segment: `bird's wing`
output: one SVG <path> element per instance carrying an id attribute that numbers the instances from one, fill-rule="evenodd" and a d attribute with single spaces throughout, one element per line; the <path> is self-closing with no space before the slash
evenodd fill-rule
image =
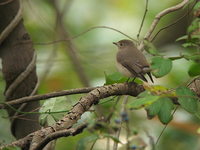
<path id="1" fill-rule="evenodd" d="M 140 65 L 138 61 L 133 61 L 133 59 L 127 59 L 123 61 L 122 60 L 122 64 L 127 66 L 127 67 L 131 69 L 129 70 L 133 70 L 136 74 L 138 74 L 142 73 L 143 70 L 141 69 L 143 68 L 142 65 Z"/>
<path id="2" fill-rule="evenodd" d="M 141 64 L 140 66 L 140 62 L 138 58 L 137 60 L 137 56 L 135 60 L 132 60 L 135 58 L 131 57 L 132 53 L 131 55 L 129 54 L 128 56 L 128 53 L 124 53 L 123 51 L 119 51 L 117 54 L 117 62 L 121 64 L 123 66 L 130 72 L 134 75 L 132 76 L 138 77 L 147 82 L 146 78 L 144 76 L 143 68 Z"/>
<path id="3" fill-rule="evenodd" d="M 127 69 L 136 77 L 138 77 L 147 82 L 147 79 L 143 76 L 145 75 L 141 74 L 141 68 L 140 68 L 134 64 L 131 64 L 131 65 L 127 63 L 123 62 L 122 65 Z"/>

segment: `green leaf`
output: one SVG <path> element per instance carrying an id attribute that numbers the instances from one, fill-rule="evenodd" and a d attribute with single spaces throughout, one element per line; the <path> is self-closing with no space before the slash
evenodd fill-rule
<path id="1" fill-rule="evenodd" d="M 120 139 L 116 137 L 109 134 L 103 134 L 103 137 L 111 138 L 114 142 L 121 143 L 123 143 L 119 140 Z"/>
<path id="2" fill-rule="evenodd" d="M 199 62 L 200 60 L 200 55 L 198 54 L 194 55 L 184 55 L 184 58 L 188 60 L 191 60 Z"/>
<path id="3" fill-rule="evenodd" d="M 45 101 L 39 111 L 39 112 L 43 114 L 41 114 L 39 120 L 40 118 L 40 124 L 43 125 L 47 124 L 50 125 L 54 124 L 55 122 L 56 121 L 62 118 L 65 113 L 66 115 L 67 108 L 69 108 L 69 104 L 67 98 L 65 97 L 60 97 L 58 98 L 52 98 L 49 100 Z M 55 113 L 56 111 L 58 113 Z M 53 111 L 54 113 L 52 113 Z M 44 113 L 45 112 L 47 113 Z"/>
<path id="4" fill-rule="evenodd" d="M 177 39 L 175 40 L 178 41 L 184 40 L 187 41 L 189 44 L 189 40 L 191 42 L 196 40 L 200 38 L 199 35 L 193 35 L 187 36 L 189 35 L 185 35 L 181 37 L 180 37 Z M 190 43 L 190 45 L 191 45 L 191 44 Z"/>
<path id="5" fill-rule="evenodd" d="M 148 96 L 151 96 L 152 95 L 149 91 L 145 90 L 146 91 L 142 92 L 136 97 L 141 98 Z"/>
<path id="6" fill-rule="evenodd" d="M 105 73 L 105 78 L 106 82 L 105 85 L 107 85 L 117 83 L 122 83 L 127 81 L 129 79 L 126 77 L 122 76 L 119 72 L 115 72 L 115 73 L 108 75 Z"/>
<path id="7" fill-rule="evenodd" d="M 199 29 L 199 26 L 200 18 L 197 18 L 194 20 L 193 21 L 189 27 L 188 26 L 187 32 L 190 33 Z"/>
<path id="8" fill-rule="evenodd" d="M 188 42 L 181 45 L 185 48 L 189 47 L 193 47 L 198 46 L 197 44 L 190 42 Z"/>
<path id="9" fill-rule="evenodd" d="M 159 99 L 159 96 L 156 96 L 151 95 L 141 98 L 139 98 L 130 103 L 128 106 L 130 109 L 138 109 L 149 106 L 150 105 L 155 102 L 155 101 Z"/>
<path id="10" fill-rule="evenodd" d="M 176 41 L 187 40 L 188 39 L 188 35 L 183 35 L 185 36 L 180 37 L 177 39 L 176 40 Z"/>
<path id="11" fill-rule="evenodd" d="M 200 36 L 198 35 L 192 34 L 191 37 L 191 39 L 197 40 L 200 39 Z"/>
<path id="12" fill-rule="evenodd" d="M 138 78 L 137 78 L 133 80 L 135 81 L 134 82 L 138 84 L 142 84 L 144 82 Z"/>
<path id="13" fill-rule="evenodd" d="M 174 105 L 170 99 L 166 97 L 161 97 L 163 98 L 160 98 L 155 102 L 146 108 L 148 117 L 150 119 L 157 115 L 158 115 L 160 121 L 164 124 L 166 124 L 172 120 L 172 116 L 171 113 L 174 108 Z"/>
<path id="14" fill-rule="evenodd" d="M 195 115 L 199 120 L 200 118 L 200 103 L 198 101 L 197 106 L 197 110 L 195 114 Z"/>
<path id="15" fill-rule="evenodd" d="M 162 57 L 153 57 L 152 61 L 152 65 L 151 66 L 153 70 L 153 72 L 152 72 L 155 77 L 159 78 L 164 76 L 170 72 L 172 68 L 172 61 L 170 59 L 166 59 Z"/>
<path id="16" fill-rule="evenodd" d="M 180 104 L 182 108 L 191 113 L 196 113 L 198 108 L 198 104 L 197 106 L 198 101 L 196 97 L 197 97 L 193 91 L 186 87 L 180 87 L 176 89 L 176 93 L 178 97 L 178 101 Z"/>
<path id="17" fill-rule="evenodd" d="M 200 134 L 200 128 L 198 128 L 197 131 L 198 134 Z"/>
<path id="18" fill-rule="evenodd" d="M 155 46 L 150 42 L 146 40 L 144 41 L 145 45 L 145 49 L 149 54 L 154 55 L 159 55 L 159 54 Z"/>
<path id="19" fill-rule="evenodd" d="M 199 75 L 200 75 L 200 64 L 196 63 L 195 63 L 191 65 L 188 71 L 189 76 L 193 77 Z"/>
<path id="20" fill-rule="evenodd" d="M 39 120 L 40 125 L 42 126 L 46 126 L 48 122 L 47 119 L 48 121 L 48 115 L 40 115 Z"/>
<path id="21" fill-rule="evenodd" d="M 200 7 L 200 1 L 198 1 L 195 5 L 194 10 L 199 11 Z"/>
<path id="22" fill-rule="evenodd" d="M 161 99 L 158 100 L 149 106 L 146 107 L 147 113 L 148 118 L 151 119 L 158 114 L 162 106 L 162 104 L 160 100 Z"/>
<path id="23" fill-rule="evenodd" d="M 172 101 L 168 98 L 166 97 L 164 97 L 158 100 L 162 103 L 161 104 L 162 108 L 160 110 L 158 114 L 159 120 L 164 124 L 165 124 L 169 123 L 172 119 L 173 118 L 172 113 L 173 108 L 174 110 L 174 105 Z"/>
<path id="24" fill-rule="evenodd" d="M 80 139 L 82 140 L 80 140 L 78 141 L 76 150 L 85 150 L 88 143 L 90 142 L 94 142 L 99 139 L 99 136 L 95 134 L 90 136 Z"/>
<path id="25" fill-rule="evenodd" d="M 155 93 L 161 92 L 159 93 L 163 92 L 163 93 L 168 91 L 168 88 L 165 87 L 160 85 L 152 85 L 152 86 L 145 88 L 145 90 L 152 92 L 150 93 L 154 92 L 152 93 L 157 92 Z"/>

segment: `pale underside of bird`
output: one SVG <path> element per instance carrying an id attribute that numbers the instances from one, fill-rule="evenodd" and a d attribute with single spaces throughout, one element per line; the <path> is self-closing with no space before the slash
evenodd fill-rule
<path id="1" fill-rule="evenodd" d="M 117 45 L 118 49 L 118 52 L 116 56 L 116 65 L 119 72 L 128 77 L 138 77 L 144 81 L 148 82 L 144 75 L 147 74 L 150 78 L 150 79 L 153 83 L 153 80 L 150 72 L 151 72 L 150 66 L 142 52 L 138 50 L 133 42 L 129 40 L 122 40 L 120 41 L 115 43 L 114 41 L 113 44 Z"/>

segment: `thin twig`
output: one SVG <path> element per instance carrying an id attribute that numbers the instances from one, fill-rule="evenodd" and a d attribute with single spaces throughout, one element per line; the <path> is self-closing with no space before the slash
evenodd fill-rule
<path id="1" fill-rule="evenodd" d="M 110 138 L 107 138 L 106 149 L 106 150 L 110 150 Z"/>
<path id="2" fill-rule="evenodd" d="M 149 139 L 149 143 L 151 146 L 152 147 L 151 150 L 157 150 L 155 148 L 155 144 L 154 139 L 149 133 L 146 129 L 145 132 L 147 136 Z"/>
<path id="3" fill-rule="evenodd" d="M 191 13 L 193 9 L 197 2 L 196 0 L 195 2 L 191 9 L 189 10 L 187 11 L 189 12 L 187 12 L 182 16 L 172 23 L 160 29 L 159 30 L 152 38 L 151 42 L 154 41 L 158 34 L 162 31 L 176 24 L 185 17 L 189 15 L 189 13 Z"/>
<path id="4" fill-rule="evenodd" d="M 129 119 L 130 118 L 125 118 L 128 120 L 125 120 L 126 128 L 125 127 L 126 131 L 126 143 L 127 141 L 126 145 L 126 149 L 129 150 L 130 144 L 129 139 L 130 133 L 129 135 L 130 131 L 129 123 Z M 127 102 L 128 104 L 128 96 L 126 96 L 123 103 L 124 110 L 123 110 L 127 115 L 127 117 L 128 117 L 128 113 L 126 107 Z"/>
<path id="5" fill-rule="evenodd" d="M 144 40 L 151 41 L 152 38 L 151 37 L 152 34 L 159 22 L 161 18 L 170 13 L 178 10 L 184 7 L 189 1 L 190 0 L 183 0 L 182 2 L 174 6 L 168 8 L 158 13 L 155 17 L 147 33 L 145 34 L 144 39 L 140 44 L 138 47 L 139 50 L 143 50 L 144 46 Z"/>
<path id="6" fill-rule="evenodd" d="M 167 123 L 162 130 L 159 136 L 158 137 L 156 142 L 155 145 L 157 145 L 160 139 L 168 125 Z M 175 113 L 178 107 L 178 105 L 174 110 L 172 114 L 170 115 L 173 116 L 174 116 Z"/>
<path id="7" fill-rule="evenodd" d="M 35 120 L 26 118 L 25 117 L 17 116 L 19 117 L 14 117 L 18 119 L 18 120 L 22 120 L 34 122 L 38 122 L 38 119 Z"/>
<path id="8" fill-rule="evenodd" d="M 92 144 L 92 145 L 89 150 L 93 150 L 95 143 L 96 145 L 97 140 L 97 138 Z"/>
<path id="9" fill-rule="evenodd" d="M 117 98 L 114 105 L 112 107 L 110 111 L 111 111 L 108 115 L 105 120 L 106 122 L 110 122 L 111 117 L 112 119 L 113 114 L 116 109 L 116 107 L 121 97 L 122 96 L 117 96 Z M 113 100 L 116 96 L 112 98 Z M 100 104 L 102 104 L 101 102 Z"/>
<path id="10" fill-rule="evenodd" d="M 57 111 L 53 111 L 51 112 L 52 111 L 41 112 L 37 112 L 38 109 L 41 109 L 39 108 L 37 108 L 27 112 L 18 110 L 18 109 L 13 108 L 15 107 L 9 106 L 8 106 L 10 109 L 15 111 L 21 114 L 17 116 L 15 116 L 9 117 L 10 118 L 17 118 L 19 116 L 20 117 L 27 114 L 53 114 L 66 113 L 70 111 L 68 110 Z M 9 118 L 8 117 L 3 117 L 6 118 Z"/>
<path id="11" fill-rule="evenodd" d="M 7 107 L 12 108 L 10 109 L 18 113 L 16 115 L 14 114 L 13 116 L 5 117 L 4 118 L 14 119 L 25 115 L 28 114 L 48 114 L 51 113 L 49 114 L 53 113 L 51 114 L 58 113 L 60 112 L 38 112 L 38 110 L 42 107 L 35 108 L 27 112 L 28 111 L 25 112 L 15 108 L 13 106 L 9 106 Z"/>
<path id="12" fill-rule="evenodd" d="M 125 112 L 126 110 L 126 105 L 128 100 L 128 96 L 125 96 L 123 100 L 122 108 L 121 109 L 121 113 Z M 118 138 L 118 140 L 120 135 L 123 122 L 122 117 L 121 120 L 118 130 L 116 134 L 116 138 Z M 113 150 L 117 150 L 118 146 L 118 142 L 114 142 L 113 149 Z M 129 143 L 127 140 L 127 145 L 128 147 Z"/>
<path id="13" fill-rule="evenodd" d="M 182 8 L 190 1 L 188 0 L 183 0 L 182 2 L 176 5 L 166 9 L 161 12 L 155 16 L 155 18 L 152 24 L 151 25 L 150 29 L 149 30 L 146 34 L 144 38 L 145 39 L 149 41 L 150 39 L 150 37 L 152 33 L 156 27 L 159 22 L 161 18 L 169 13 L 173 12 Z"/>
<path id="14" fill-rule="evenodd" d="M 105 26 L 94 26 L 82 32 L 81 33 L 71 37 L 72 40 L 77 38 L 83 35 L 83 34 L 87 34 L 86 33 L 95 29 L 100 29 L 102 28 L 112 30 L 117 32 L 136 42 L 138 41 L 134 39 L 128 35 L 117 29 L 111 27 Z M 71 39 L 67 38 L 65 39 L 58 40 L 47 42 L 41 42 L 43 43 L 39 42 L 33 44 L 35 45 L 47 45 L 54 44 L 62 42 L 68 41 Z"/>
<path id="15" fill-rule="evenodd" d="M 176 60 L 180 59 L 185 58 L 185 56 L 181 54 L 180 56 L 169 57 L 166 59 L 169 59 L 173 61 Z"/>
<path id="16" fill-rule="evenodd" d="M 77 94 L 87 93 L 99 87 L 87 87 L 85 88 L 80 88 L 76 89 L 66 90 L 55 92 L 44 94 L 31 96 L 27 96 L 22 98 L 16 99 L 5 103 L 1 103 L 0 105 L 0 109 L 7 107 L 7 105 L 13 105 L 25 103 L 33 101 L 37 101 L 51 98 L 56 97 L 64 96 L 68 95 Z"/>
<path id="17" fill-rule="evenodd" d="M 139 42 L 139 38 L 141 30 L 143 26 L 144 21 L 148 10 L 148 0 L 146 0 L 145 12 L 144 13 L 140 27 L 138 32 L 137 37 L 137 38 Z"/>

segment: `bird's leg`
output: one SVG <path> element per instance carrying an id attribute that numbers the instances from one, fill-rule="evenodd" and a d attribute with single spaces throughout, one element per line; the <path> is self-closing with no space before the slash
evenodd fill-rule
<path id="1" fill-rule="evenodd" d="M 127 84 L 130 79 L 129 77 L 126 82 Z"/>
<path id="2" fill-rule="evenodd" d="M 134 82 L 136 78 L 137 77 L 134 77 L 131 82 Z"/>
<path id="3" fill-rule="evenodd" d="M 137 78 L 135 77 L 133 78 L 128 78 L 126 82 L 127 84 L 130 79 L 132 80 L 129 82 L 135 82 L 133 81 Z"/>

